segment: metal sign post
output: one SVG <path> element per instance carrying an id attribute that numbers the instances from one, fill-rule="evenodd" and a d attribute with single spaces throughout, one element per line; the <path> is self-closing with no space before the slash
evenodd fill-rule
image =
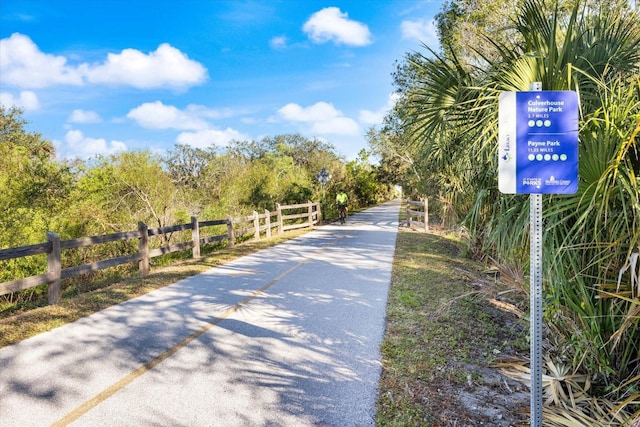
<path id="1" fill-rule="evenodd" d="M 542 427 L 542 324 L 542 300 L 543 296 L 542 287 L 542 194 L 535 193 L 530 196 L 530 373 L 531 377 L 530 400 L 531 427 Z M 542 91 L 542 82 L 533 82 L 531 86 L 531 92 Z"/>
<path id="2" fill-rule="evenodd" d="M 531 395 L 530 399 L 531 421 L 531 427 L 542 427 L 542 312 L 542 300 L 543 296 L 542 285 L 542 194 L 530 194 L 530 345 Z"/>
<path id="3" fill-rule="evenodd" d="M 530 406 L 532 427 L 542 427 L 542 323 L 543 307 L 542 258 L 543 213 L 542 194 L 574 194 L 578 187 L 578 101 L 576 92 L 566 91 L 543 91 L 540 81 L 531 84 L 531 92 L 504 92 L 500 95 L 499 110 L 499 189 L 504 194 L 530 194 L 530 349 L 531 395 Z"/>

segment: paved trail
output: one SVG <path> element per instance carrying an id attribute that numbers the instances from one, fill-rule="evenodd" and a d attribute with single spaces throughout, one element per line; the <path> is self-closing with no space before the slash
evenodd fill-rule
<path id="1" fill-rule="evenodd" d="M 394 201 L 350 217 L 345 225 L 327 225 L 303 236 L 224 265 L 11 346 L 0 349 L 0 427 L 65 425 L 84 426 L 289 426 L 343 427 L 373 425 L 378 382 L 381 370 L 379 348 L 384 332 L 386 303 L 398 223 L 399 201 Z"/>

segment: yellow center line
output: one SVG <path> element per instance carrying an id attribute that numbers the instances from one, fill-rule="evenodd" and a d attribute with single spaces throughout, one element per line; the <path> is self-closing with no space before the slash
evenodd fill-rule
<path id="1" fill-rule="evenodd" d="M 173 346 L 107 388 L 82 404 L 51 425 L 51 427 L 56 427 L 65 426 L 73 422 L 107 399 L 115 394 L 126 386 L 170 357 L 209 330 L 257 297 L 266 290 L 314 258 L 310 257 L 304 259 L 264 285 L 235 305 L 226 310 L 212 321 L 207 323 Z M 316 255 L 321 253 L 333 245 L 346 236 L 341 236 L 331 243 L 323 247 L 316 251 Z"/>

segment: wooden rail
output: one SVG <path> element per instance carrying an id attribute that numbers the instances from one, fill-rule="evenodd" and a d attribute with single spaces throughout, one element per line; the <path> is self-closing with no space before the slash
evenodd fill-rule
<path id="1" fill-rule="evenodd" d="M 406 202 L 407 227 L 416 228 L 428 232 L 429 230 L 429 223 L 428 200 L 426 197 L 424 200 L 414 201 L 408 199 Z M 417 209 L 412 209 L 413 206 Z"/>
<path id="2" fill-rule="evenodd" d="M 229 247 L 233 247 L 237 239 L 250 234 L 256 241 L 263 235 L 267 238 L 271 237 L 274 229 L 280 234 L 288 230 L 314 226 L 319 223 L 320 203 L 308 203 L 282 206 L 278 204 L 275 212 L 266 211 L 260 215 L 254 211 L 252 215 L 235 218 L 229 216 L 225 219 L 201 221 L 192 216 L 190 223 L 150 229 L 145 223 L 139 223 L 138 230 L 66 240 L 61 240 L 59 236 L 52 232 L 47 232 L 45 243 L 0 250 L 0 261 L 47 253 L 47 272 L 37 275 L 0 283 L 0 295 L 16 292 L 40 285 L 48 284 L 48 296 L 49 304 L 59 303 L 61 298 L 61 280 L 83 274 L 117 266 L 123 264 L 137 262 L 141 276 L 149 274 L 151 258 L 178 251 L 192 249 L 192 258 L 199 258 L 201 245 L 227 240 Z M 61 254 L 64 250 L 86 247 L 110 242 L 130 240 L 138 239 L 138 253 L 120 255 L 113 258 L 62 268 Z M 191 240 L 150 249 L 149 244 L 149 237 L 167 235 L 179 231 L 191 230 Z M 226 225 L 226 233 L 200 238 L 201 228 Z"/>

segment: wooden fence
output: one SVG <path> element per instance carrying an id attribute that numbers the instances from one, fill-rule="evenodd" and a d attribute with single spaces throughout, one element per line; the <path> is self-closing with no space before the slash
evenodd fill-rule
<path id="1" fill-rule="evenodd" d="M 61 279 L 68 278 L 128 263 L 138 262 L 140 274 L 144 276 L 149 274 L 151 258 L 178 251 L 192 249 L 192 258 L 199 258 L 201 245 L 226 240 L 229 247 L 233 247 L 237 239 L 243 236 L 252 235 L 254 239 L 260 239 L 261 235 L 270 238 L 274 229 L 280 234 L 288 230 L 314 226 L 319 223 L 320 203 L 308 203 L 282 206 L 278 204 L 275 212 L 265 211 L 262 215 L 255 212 L 251 215 L 235 218 L 229 216 L 225 219 L 213 220 L 199 222 L 196 217 L 192 217 L 190 223 L 150 229 L 145 223 L 139 223 L 138 230 L 66 240 L 61 240 L 59 236 L 52 232 L 47 232 L 45 243 L 0 250 L 0 261 L 47 253 L 47 272 L 37 275 L 0 283 L 0 295 L 16 292 L 47 283 L 49 304 L 57 304 L 61 298 Z M 132 240 L 138 239 L 138 253 L 123 255 L 80 265 L 62 268 L 61 251 L 118 241 Z M 191 230 L 191 240 L 150 249 L 149 238 L 153 236 L 165 236 L 183 230 Z M 199 233 L 204 227 L 226 225 L 226 233 L 202 238 Z"/>
<path id="2" fill-rule="evenodd" d="M 408 199 L 406 202 L 407 227 L 419 229 L 428 232 L 429 230 L 429 221 L 428 200 L 426 197 L 424 200 L 414 201 Z"/>

